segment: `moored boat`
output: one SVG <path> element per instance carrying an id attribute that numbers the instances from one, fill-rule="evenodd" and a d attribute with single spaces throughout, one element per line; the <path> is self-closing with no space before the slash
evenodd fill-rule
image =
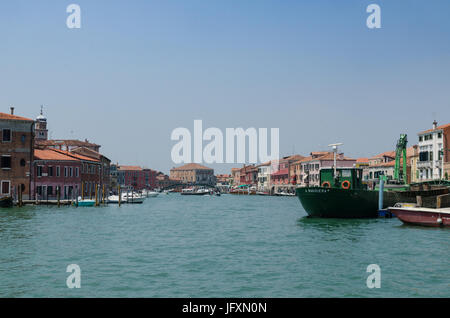
<path id="1" fill-rule="evenodd" d="M 12 207 L 13 205 L 13 198 L 10 196 L 3 196 L 5 197 L 0 197 L 0 206 L 1 208 Z"/>
<path id="2" fill-rule="evenodd" d="M 83 199 L 79 198 L 78 200 L 73 202 L 74 207 L 75 206 L 82 207 L 91 207 L 95 205 L 96 201 L 92 199 Z"/>
<path id="3" fill-rule="evenodd" d="M 406 206 L 402 204 L 397 204 L 393 207 L 388 208 L 389 211 L 395 215 L 405 224 L 425 226 L 436 227 L 450 227 L 450 208 L 426 208 L 422 207 Z"/>
<path id="4" fill-rule="evenodd" d="M 191 187 L 193 188 L 189 188 L 183 189 L 182 188 L 181 195 L 200 195 L 202 196 L 207 195 L 211 195 L 213 192 L 211 190 L 204 188 L 198 188 L 198 189 Z"/>
<path id="5" fill-rule="evenodd" d="M 322 169 L 320 172 L 320 181 L 321 187 L 305 187 L 296 189 L 296 193 L 304 209 L 310 217 L 339 218 L 374 218 L 378 216 L 379 204 L 379 190 L 369 190 L 367 186 L 362 180 L 362 169 L 356 168 L 336 169 L 336 178 L 333 169 Z M 431 207 L 435 204 L 437 195 L 449 194 L 449 189 L 448 185 L 436 185 L 427 187 L 416 187 L 414 191 L 406 187 L 387 187 L 383 192 L 383 207 L 387 207 L 394 206 L 397 202 L 416 203 L 418 195 L 422 198 L 424 202 Z"/>
<path id="6" fill-rule="evenodd" d="M 141 204 L 143 203 L 145 199 L 144 196 L 141 195 L 135 192 L 131 192 L 129 193 L 124 193 L 122 194 L 122 198 L 123 202 L 125 202 L 129 204 Z"/>

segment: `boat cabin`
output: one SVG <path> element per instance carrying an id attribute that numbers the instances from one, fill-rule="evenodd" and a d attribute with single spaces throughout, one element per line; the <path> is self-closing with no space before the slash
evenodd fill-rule
<path id="1" fill-rule="evenodd" d="M 334 169 L 329 168 L 327 169 L 321 169 L 320 174 L 320 186 L 323 187 L 339 188 L 346 189 L 366 189 L 367 185 L 363 183 L 363 169 L 359 168 L 336 168 L 336 176 L 334 176 Z"/>

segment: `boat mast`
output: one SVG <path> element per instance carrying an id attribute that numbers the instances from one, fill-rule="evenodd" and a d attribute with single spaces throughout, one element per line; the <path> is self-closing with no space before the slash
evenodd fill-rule
<path id="1" fill-rule="evenodd" d="M 334 143 L 336 144 L 331 144 L 327 146 L 332 147 L 334 154 L 334 178 L 336 178 L 337 172 L 337 156 L 338 146 L 340 146 L 344 144 L 342 143 Z"/>

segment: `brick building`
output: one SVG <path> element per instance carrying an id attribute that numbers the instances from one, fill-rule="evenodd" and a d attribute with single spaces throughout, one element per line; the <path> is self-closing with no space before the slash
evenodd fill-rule
<path id="1" fill-rule="evenodd" d="M 154 170 L 137 166 L 132 166 L 118 165 L 116 169 L 117 181 L 121 188 L 131 190 L 155 189 L 157 186 L 157 180 L 156 178 L 157 172 Z"/>
<path id="2" fill-rule="evenodd" d="M 33 183 L 32 191 L 33 199 L 55 199 L 57 194 L 57 186 L 60 190 L 60 199 L 74 199 L 77 195 L 91 198 L 95 196 L 96 187 L 103 190 L 101 176 L 101 164 L 99 160 L 71 152 L 55 149 L 35 149 L 33 169 Z"/>
<path id="3" fill-rule="evenodd" d="M 34 133 L 34 120 L 14 115 L 14 109 L 12 106 L 10 114 L 4 113 L 0 113 L 0 196 L 13 196 L 16 200 L 20 189 L 22 190 L 22 199 L 30 199 L 31 179 L 31 170 L 33 157 Z"/>
<path id="4" fill-rule="evenodd" d="M 109 192 L 111 183 L 111 160 L 105 156 L 94 150 L 90 148 L 82 147 L 72 149 L 71 153 L 85 156 L 94 159 L 98 160 L 100 164 L 100 186 L 103 190 L 103 186 L 105 186 L 105 191 Z"/>
<path id="5" fill-rule="evenodd" d="M 40 200 L 53 200 L 57 199 L 58 189 L 60 194 L 60 199 L 73 199 L 77 195 L 81 195 L 81 177 L 82 161 L 71 156 L 49 149 L 35 149 L 34 154 L 34 166 L 32 186 L 33 192 L 33 198 Z"/>
<path id="6" fill-rule="evenodd" d="M 211 185 L 215 185 L 216 183 L 214 172 L 214 170 L 196 163 L 190 163 L 179 167 L 170 169 L 170 178 L 178 181 L 182 183 L 207 184 Z"/>
<path id="7" fill-rule="evenodd" d="M 258 168 L 254 165 L 243 165 L 245 166 L 241 168 L 239 173 L 240 177 L 240 184 L 243 185 L 255 185 L 256 187 L 258 180 Z"/>

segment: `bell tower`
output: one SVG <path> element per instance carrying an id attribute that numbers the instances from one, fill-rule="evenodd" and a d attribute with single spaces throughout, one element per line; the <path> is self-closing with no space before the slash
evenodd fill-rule
<path id="1" fill-rule="evenodd" d="M 46 117 L 43 114 L 43 105 L 41 105 L 41 108 L 40 115 L 38 115 L 36 119 L 35 130 L 35 139 L 42 140 L 48 140 L 48 136 L 47 121 Z"/>

